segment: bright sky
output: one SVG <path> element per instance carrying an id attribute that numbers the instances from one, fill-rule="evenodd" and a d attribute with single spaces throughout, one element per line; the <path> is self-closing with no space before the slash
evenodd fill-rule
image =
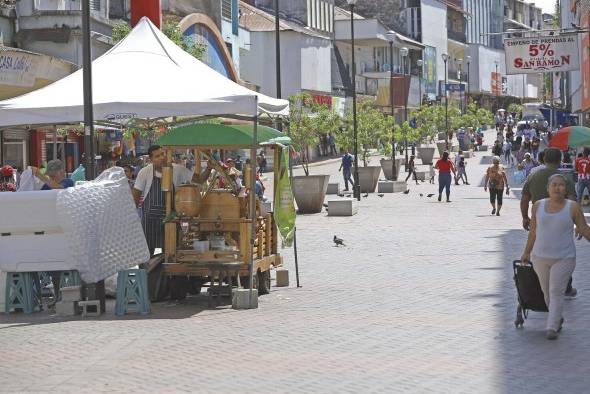
<path id="1" fill-rule="evenodd" d="M 555 9 L 555 5 L 556 1 L 554 0 L 528 0 L 529 3 L 535 3 L 536 6 L 542 8 L 544 14 L 545 13 L 553 14 Z"/>

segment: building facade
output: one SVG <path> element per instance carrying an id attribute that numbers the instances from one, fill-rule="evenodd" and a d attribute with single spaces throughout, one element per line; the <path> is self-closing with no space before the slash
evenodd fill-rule
<path id="1" fill-rule="evenodd" d="M 0 81 L 0 99 L 11 98 L 40 88 L 69 74 L 82 65 L 81 4 L 80 0 L 59 1 L 55 0 L 21 0 L 16 3 L 16 9 L 0 9 Z M 56 157 L 65 161 L 68 171 L 73 171 L 77 165 L 83 149 L 80 137 L 75 133 L 64 132 L 59 134 L 54 127 L 43 128 L 32 125 L 0 129 L 0 162 L 22 169 L 29 165 L 39 165 L 44 161 Z M 107 1 L 94 0 L 90 2 L 91 16 L 91 52 L 94 59 L 106 52 L 112 45 L 111 34 L 112 30 L 109 20 L 109 6 Z"/>
<path id="2" fill-rule="evenodd" d="M 287 19 L 281 17 L 279 26 L 281 46 L 281 89 L 283 98 L 305 91 L 330 98 L 331 92 L 331 53 L 332 47 L 331 36 L 328 32 L 317 29 L 311 29 L 299 22 L 308 20 L 301 13 L 301 7 L 297 8 L 289 2 L 292 6 L 286 11 L 297 12 Z M 256 86 L 262 93 L 275 96 L 277 91 L 276 80 L 275 43 L 275 27 L 274 14 L 242 1 L 240 7 L 240 24 L 250 32 L 250 50 L 240 53 L 241 75 L 244 80 Z M 322 24 L 329 27 L 333 22 Z M 302 6 L 304 2 L 297 3 Z"/>

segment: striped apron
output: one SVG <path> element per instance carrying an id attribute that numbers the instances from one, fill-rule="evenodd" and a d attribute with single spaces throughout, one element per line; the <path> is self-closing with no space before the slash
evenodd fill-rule
<path id="1" fill-rule="evenodd" d="M 164 234 L 164 227 L 163 220 L 166 214 L 165 201 L 165 194 L 161 188 L 161 178 L 156 177 L 154 172 L 150 190 L 145 199 L 143 205 L 143 218 L 142 223 L 144 232 L 150 253 L 154 253 L 155 248 L 163 248 Z"/>

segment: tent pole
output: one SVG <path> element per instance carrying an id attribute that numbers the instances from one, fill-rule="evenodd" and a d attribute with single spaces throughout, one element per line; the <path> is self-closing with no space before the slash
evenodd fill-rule
<path id="1" fill-rule="evenodd" d="M 53 125 L 52 137 L 53 141 L 52 148 L 52 159 L 54 160 L 58 159 L 57 154 L 57 126 L 55 125 Z"/>
<path id="2" fill-rule="evenodd" d="M 254 245 L 256 234 L 256 227 L 257 223 L 256 219 L 256 170 L 257 172 L 256 163 L 257 137 L 258 131 L 258 97 L 254 95 L 255 101 L 254 99 L 256 114 L 253 119 L 254 122 L 253 127 L 252 143 L 250 155 L 251 176 L 250 183 L 250 205 L 251 231 L 249 265 L 249 307 L 253 308 L 252 292 L 253 288 L 254 266 Z"/>
<path id="3" fill-rule="evenodd" d="M 296 280 L 297 288 L 300 288 L 299 270 L 298 265 L 297 241 L 297 229 L 296 222 L 293 231 L 293 238 L 294 256 L 296 275 Z M 293 174 L 293 168 L 291 158 L 291 148 L 290 146 L 286 149 L 289 149 L 289 161 L 288 159 L 289 167 L 289 174 L 291 185 L 293 188 L 292 184 Z M 292 192 L 294 192 L 293 189 Z"/>
<path id="4" fill-rule="evenodd" d="M 93 118 L 92 85 L 91 66 L 91 51 L 90 28 L 90 10 L 89 1 L 82 1 L 82 34 L 83 64 L 83 83 L 84 105 L 84 141 L 87 161 L 86 166 L 86 176 L 87 180 L 91 180 L 95 178 L 95 156 L 94 141 Z"/>

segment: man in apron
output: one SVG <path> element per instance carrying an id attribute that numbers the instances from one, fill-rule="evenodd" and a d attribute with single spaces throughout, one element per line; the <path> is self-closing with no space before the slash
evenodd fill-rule
<path id="1" fill-rule="evenodd" d="M 143 201 L 143 206 L 142 223 L 149 250 L 153 257 L 156 248 L 162 248 L 164 241 L 164 227 L 163 220 L 166 214 L 165 201 L 165 194 L 162 190 L 161 179 L 161 172 L 166 160 L 165 152 L 157 145 L 149 146 L 148 153 L 151 163 L 140 170 L 138 174 L 132 190 L 136 206 L 139 206 L 141 201 Z M 173 172 L 173 185 L 176 187 L 183 184 L 191 183 L 202 183 L 206 181 L 211 173 L 212 168 L 208 165 L 205 171 L 201 174 L 195 174 L 190 170 L 183 166 L 172 164 Z"/>

